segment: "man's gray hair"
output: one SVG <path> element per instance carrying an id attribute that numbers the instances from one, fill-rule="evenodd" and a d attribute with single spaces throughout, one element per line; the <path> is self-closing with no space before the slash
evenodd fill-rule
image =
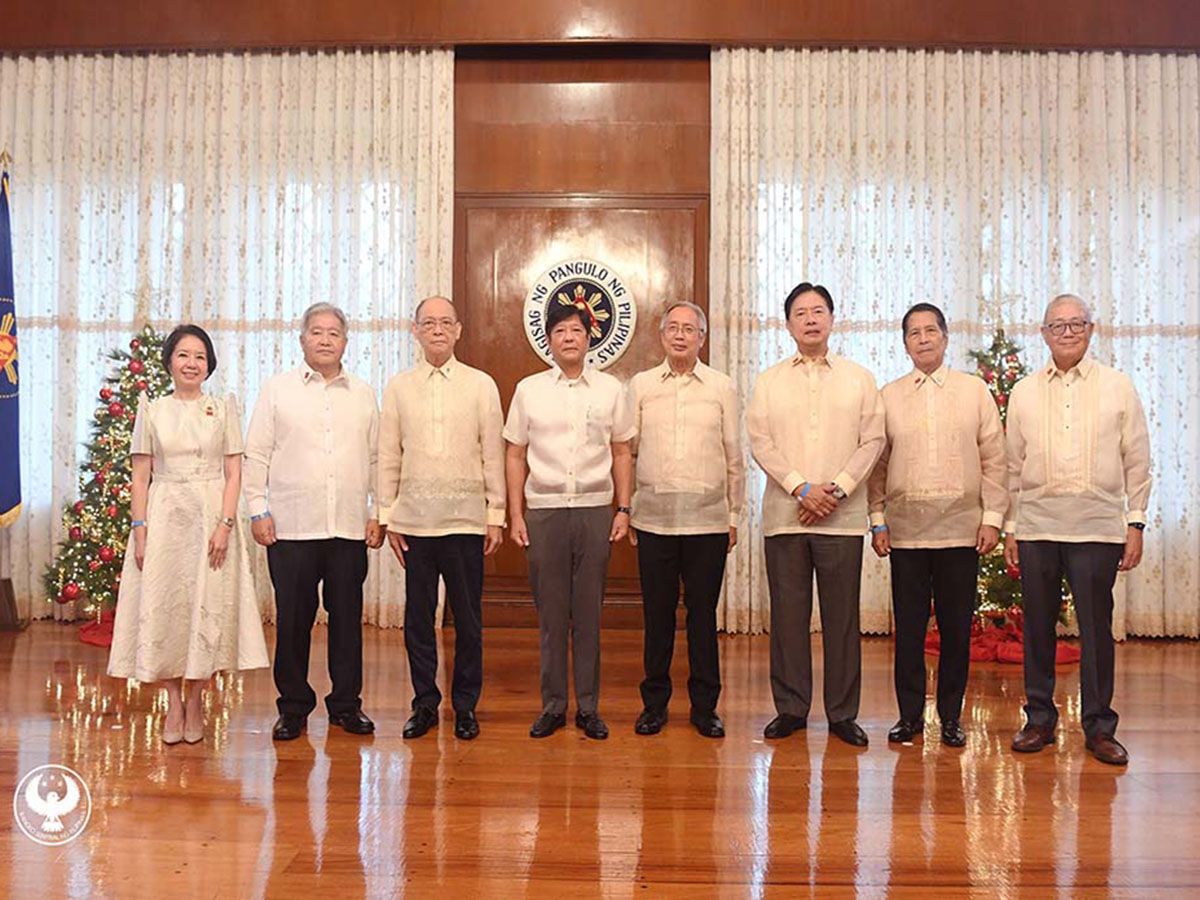
<path id="1" fill-rule="evenodd" d="M 708 323 L 706 313 L 701 307 L 694 303 L 689 301 L 684 300 L 671 303 L 664 312 L 660 321 L 660 332 L 665 330 L 669 314 L 674 310 L 680 308 L 686 308 L 691 310 L 695 313 L 699 323 L 700 333 L 707 335 Z"/>
<path id="2" fill-rule="evenodd" d="M 1093 322 L 1094 320 L 1091 308 L 1087 302 L 1077 295 L 1072 293 L 1063 293 L 1056 296 L 1048 303 L 1043 316 L 1043 324 L 1049 323 L 1052 311 L 1058 306 L 1069 303 L 1079 306 L 1082 310 L 1084 315 L 1084 319 L 1088 322 Z"/>
<path id="3" fill-rule="evenodd" d="M 338 307 L 327 302 L 318 302 L 309 306 L 302 315 L 302 321 L 301 334 L 306 333 L 312 318 L 317 315 L 325 313 L 332 314 L 338 319 L 344 333 L 348 332 L 348 321 L 344 312 Z"/>

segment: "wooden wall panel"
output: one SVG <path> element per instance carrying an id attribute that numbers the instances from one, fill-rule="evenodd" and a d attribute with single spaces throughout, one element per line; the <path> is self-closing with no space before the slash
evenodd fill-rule
<path id="1" fill-rule="evenodd" d="M 482 51 L 461 53 L 456 63 L 456 192 L 461 193 L 491 192 L 607 194 L 707 194 L 709 190 L 709 61 L 707 51 L 677 50 L 666 56 L 632 48 L 620 54 L 601 48 L 550 49 L 531 49 L 529 58 L 512 58 Z"/>
<path id="2" fill-rule="evenodd" d="M 673 299 L 691 299 L 707 307 L 709 152 L 709 59 L 705 48 L 608 48 L 595 47 L 476 49 L 459 54 L 456 63 L 456 198 L 454 295 L 464 324 L 461 358 L 494 374 L 506 409 L 518 379 L 545 368 L 525 337 L 521 308 L 531 286 L 550 266 L 579 256 L 601 260 L 618 273 L 637 303 L 638 323 L 631 345 L 609 371 L 623 380 L 662 359 L 656 329 L 661 309 Z M 507 545 L 486 564 L 484 619 L 487 624 L 532 624 L 537 620 L 531 604 L 523 550 Z M 641 627 L 640 596 L 634 550 L 625 543 L 614 549 L 605 608 L 606 624 Z"/>
<path id="3" fill-rule="evenodd" d="M 581 3 L 558 0 L 225 0 L 44 0 L 6 4 L 0 24 L 0 51 L 280 48 L 307 46 L 611 42 L 782 45 L 946 46 L 1055 48 L 1200 49 L 1200 19 L 1195 0 L 869 0 L 590 0 Z"/>

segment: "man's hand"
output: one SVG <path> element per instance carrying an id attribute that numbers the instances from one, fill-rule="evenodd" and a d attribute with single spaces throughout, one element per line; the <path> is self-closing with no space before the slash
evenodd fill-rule
<path id="1" fill-rule="evenodd" d="M 252 536 L 257 543 L 265 547 L 273 545 L 277 540 L 272 516 L 268 515 L 263 518 L 251 522 L 251 526 Z"/>
<path id="2" fill-rule="evenodd" d="M 502 526 L 488 525 L 484 542 L 484 555 L 488 556 L 494 553 L 503 543 L 503 530 Z"/>
<path id="3" fill-rule="evenodd" d="M 1006 534 L 1004 541 L 1004 558 L 1007 567 L 1019 572 L 1019 556 L 1017 540 L 1013 534 Z"/>
<path id="4" fill-rule="evenodd" d="M 510 538 L 516 545 L 522 548 L 528 548 L 530 544 L 527 528 L 523 516 L 515 515 L 510 518 Z"/>
<path id="5" fill-rule="evenodd" d="M 402 567 L 406 567 L 406 563 L 404 555 L 409 549 L 404 537 L 400 532 L 388 531 L 387 536 L 388 541 L 397 559 Z"/>
<path id="6" fill-rule="evenodd" d="M 1000 534 L 999 529 L 993 526 L 982 523 L 978 530 L 977 535 L 976 549 L 979 555 L 983 556 L 988 554 L 995 548 L 999 541 Z"/>
<path id="7" fill-rule="evenodd" d="M 871 539 L 872 548 L 879 558 L 883 558 L 889 556 L 891 549 L 890 536 L 890 532 L 886 527 L 880 530 L 872 532 Z"/>
<path id="8" fill-rule="evenodd" d="M 629 532 L 629 524 L 630 518 L 628 513 L 622 512 L 617 512 L 613 518 L 610 534 L 610 543 L 615 543 L 626 537 Z"/>
<path id="9" fill-rule="evenodd" d="M 369 549 L 377 549 L 382 545 L 386 529 L 377 519 L 371 519 L 367 521 L 365 541 Z"/>
<path id="10" fill-rule="evenodd" d="M 1142 530 L 1129 526 L 1127 530 L 1127 535 L 1123 554 L 1118 566 L 1118 571 L 1129 571 L 1139 566 L 1143 553 L 1143 544 L 1144 536 Z"/>
<path id="11" fill-rule="evenodd" d="M 732 552 L 737 543 L 738 538 L 737 527 L 735 526 L 729 526 L 729 538 L 727 550 L 727 553 Z"/>
<path id="12" fill-rule="evenodd" d="M 808 512 L 815 522 L 822 519 L 837 509 L 839 501 L 832 494 L 833 485 L 832 483 L 825 485 L 815 485 L 809 484 L 806 496 L 799 496 L 804 489 L 803 483 L 793 493 L 799 502 L 801 510 Z"/>

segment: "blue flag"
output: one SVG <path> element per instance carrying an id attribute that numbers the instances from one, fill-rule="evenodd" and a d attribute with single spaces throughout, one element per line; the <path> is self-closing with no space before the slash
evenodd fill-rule
<path id="1" fill-rule="evenodd" d="M 15 312 L 11 228 L 9 208 L 9 177 L 6 171 L 0 174 L 0 527 L 10 526 L 17 519 L 21 508 L 19 449 L 19 433 L 17 325 Z"/>

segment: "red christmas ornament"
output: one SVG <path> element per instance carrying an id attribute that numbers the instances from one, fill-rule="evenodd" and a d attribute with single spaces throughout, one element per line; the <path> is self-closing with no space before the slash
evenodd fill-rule
<path id="1" fill-rule="evenodd" d="M 124 406 L 119 402 L 113 401 L 108 407 L 108 411 L 113 417 L 118 417 L 124 414 Z"/>
<path id="2" fill-rule="evenodd" d="M 76 514 L 81 514 L 84 510 L 85 506 L 83 501 L 75 501 L 77 502 L 73 505 L 73 509 Z"/>
<path id="3" fill-rule="evenodd" d="M 1008 576 L 1013 579 L 1020 579 L 1020 572 L 1019 568 L 1011 565 L 1006 565 L 1005 571 Z"/>
<path id="4" fill-rule="evenodd" d="M 136 420 L 136 416 L 135 412 L 131 411 L 127 413 L 126 418 L 132 422 Z"/>
<path id="5" fill-rule="evenodd" d="M 102 562 L 111 562 L 115 557 L 114 549 L 108 546 L 102 546 L 98 552 L 99 557 Z"/>
<path id="6" fill-rule="evenodd" d="M 144 373 L 145 366 L 140 360 L 134 359 L 129 363 L 128 370 L 135 375 Z"/>
<path id="7" fill-rule="evenodd" d="M 120 495 L 122 488 L 119 484 L 112 485 L 110 493 L 115 497 Z"/>
<path id="8" fill-rule="evenodd" d="M 78 541 L 82 539 L 82 531 L 80 527 L 76 526 L 70 528 L 69 533 L 70 540 L 74 541 Z"/>
<path id="9" fill-rule="evenodd" d="M 130 349 L 135 352 L 141 348 L 141 342 L 136 338 L 131 340 L 130 345 Z"/>
<path id="10" fill-rule="evenodd" d="M 94 483 L 98 485 L 102 485 L 105 481 L 105 473 L 102 471 L 98 471 L 94 474 L 93 479 Z"/>
<path id="11" fill-rule="evenodd" d="M 138 391 L 146 391 L 148 387 L 148 383 L 144 380 L 140 379 L 136 383 L 136 387 Z"/>
<path id="12" fill-rule="evenodd" d="M 68 582 L 63 588 L 58 601 L 62 603 L 70 602 L 78 598 L 80 591 L 79 585 L 73 582 Z"/>
<path id="13" fill-rule="evenodd" d="M 99 396 L 101 400 L 107 402 L 112 399 L 113 394 L 112 390 L 107 387 L 102 387 L 99 392 Z"/>
<path id="14" fill-rule="evenodd" d="M 1007 406 L 1008 398 L 1005 394 L 1001 394 L 996 397 L 996 401 L 999 406 Z"/>
<path id="15" fill-rule="evenodd" d="M 88 567 L 89 571 L 94 572 L 100 568 L 101 562 L 97 560 L 90 560 L 88 563 Z"/>
<path id="16" fill-rule="evenodd" d="M 995 372 L 990 369 L 986 369 L 982 374 L 982 376 L 986 382 L 990 384 L 995 381 Z"/>
<path id="17" fill-rule="evenodd" d="M 106 508 L 106 514 L 111 518 L 117 518 L 119 511 L 117 505 L 111 505 Z"/>

